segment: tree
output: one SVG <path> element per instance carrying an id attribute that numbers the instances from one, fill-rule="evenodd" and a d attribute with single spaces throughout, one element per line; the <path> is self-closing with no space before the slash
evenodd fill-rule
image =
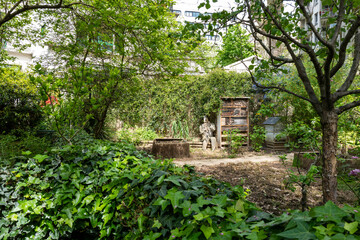
<path id="1" fill-rule="evenodd" d="M 0 62 L 4 61 L 6 57 L 6 53 L 4 50 L 4 45 L 9 41 L 15 41 L 15 46 L 21 40 L 25 40 L 18 36 L 23 36 L 24 32 L 31 31 L 31 30 L 23 28 L 27 25 L 33 22 L 33 20 L 31 16 L 33 12 L 45 10 L 73 9 L 74 6 L 80 5 L 84 5 L 91 6 L 86 4 L 82 1 L 60 0 L 43 0 L 39 1 L 29 0 L 26 1 L 22 0 L 11 0 L 7 1 L 1 1 L 0 4 Z M 22 45 L 25 46 L 23 42 Z"/>
<path id="2" fill-rule="evenodd" d="M 250 35 L 239 25 L 235 25 L 230 27 L 223 40 L 223 45 L 221 50 L 219 50 L 217 58 L 218 58 L 218 62 L 221 66 L 225 66 L 240 60 L 244 59 L 253 55 L 254 53 L 254 47 L 250 40 Z"/>
<path id="3" fill-rule="evenodd" d="M 186 57 L 192 49 L 192 45 L 188 45 L 178 39 L 180 28 L 173 15 L 169 10 L 170 1 L 126 0 L 108 1 L 93 1 L 91 9 L 80 7 L 56 17 L 46 19 L 46 35 L 39 39 L 39 43 L 51 46 L 52 54 L 41 60 L 38 72 L 48 76 L 44 82 L 40 77 L 38 82 L 42 84 L 44 99 L 56 93 L 61 104 L 48 110 L 55 112 L 56 108 L 65 110 L 57 114 L 59 122 L 66 122 L 84 129 L 96 138 L 103 138 L 106 116 L 116 106 L 122 107 L 126 104 L 131 104 L 139 97 L 134 94 L 139 84 L 139 78 L 164 78 L 177 75 L 182 72 L 187 64 Z M 59 124 L 55 125 L 59 129 Z"/>
<path id="4" fill-rule="evenodd" d="M 262 0 L 239 0 L 237 8 L 232 12 L 224 12 L 212 15 L 212 21 L 224 23 L 235 18 L 238 23 L 246 24 L 250 29 L 252 37 L 261 45 L 268 55 L 268 60 L 263 59 L 258 67 L 251 66 L 249 70 L 256 70 L 252 74 L 253 82 L 258 86 L 286 92 L 310 103 L 320 118 L 322 129 L 322 152 L 323 170 L 322 174 L 323 194 L 323 202 L 330 200 L 336 201 L 337 178 L 336 155 L 338 136 L 337 128 L 339 116 L 344 112 L 360 105 L 360 88 L 353 83 L 357 74 L 360 58 L 360 15 L 359 10 L 360 2 L 356 0 L 322 0 L 323 6 L 327 5 L 332 9 L 321 16 L 327 19 L 327 24 L 320 29 L 315 26 L 311 15 L 310 0 L 299 0 L 291 1 L 275 0 L 268 4 Z M 303 87 L 306 92 L 305 96 L 287 89 L 285 84 L 271 82 L 271 77 L 273 73 L 280 71 L 286 72 L 283 66 L 290 64 L 295 66 Z M 347 61 L 351 61 L 349 70 L 340 83 L 336 84 L 332 82 L 334 78 L 344 66 Z M 305 69 L 304 60 L 309 59 L 311 63 L 311 68 L 315 70 L 315 76 L 309 75 L 309 69 Z M 285 12 L 285 6 L 289 2 L 295 3 L 293 9 Z M 345 100 L 350 96 L 354 96 L 353 100 L 346 102 L 339 100 Z M 282 48 L 285 50 L 276 55 L 277 50 Z M 308 37 L 312 35 L 316 41 L 311 41 Z M 316 79 L 315 83 L 310 82 L 312 77 Z"/>

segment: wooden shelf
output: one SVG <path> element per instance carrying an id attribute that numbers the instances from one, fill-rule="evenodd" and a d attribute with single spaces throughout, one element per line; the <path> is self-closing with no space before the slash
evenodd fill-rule
<path id="1" fill-rule="evenodd" d="M 224 106 L 220 109 L 224 110 L 222 109 L 227 109 L 240 108 L 245 110 L 248 108 L 246 106 L 242 106 L 238 105 L 239 106 Z"/>
<path id="2" fill-rule="evenodd" d="M 245 124 L 239 125 L 234 125 L 236 124 L 232 125 L 222 125 L 222 127 L 246 127 L 249 125 L 243 125 Z"/>

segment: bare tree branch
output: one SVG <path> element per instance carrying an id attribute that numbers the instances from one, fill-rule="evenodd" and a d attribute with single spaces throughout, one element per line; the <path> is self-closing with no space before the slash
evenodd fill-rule
<path id="1" fill-rule="evenodd" d="M 360 89 L 358 89 L 356 90 L 347 91 L 341 92 L 337 92 L 336 96 L 336 100 L 338 100 L 346 96 L 354 94 L 360 94 Z"/>
<path id="2" fill-rule="evenodd" d="M 285 64 L 286 63 L 293 63 L 294 61 L 293 59 L 281 57 L 276 56 L 272 53 L 271 49 L 267 47 L 265 43 L 261 40 L 253 30 L 250 30 L 253 32 L 251 33 L 255 40 L 260 43 L 260 44 L 264 49 L 270 57 L 274 66 L 275 66 L 274 62 L 272 61 L 274 60 L 282 62 Z"/>
<path id="3" fill-rule="evenodd" d="M 360 25 L 360 16 L 358 16 L 356 20 L 351 26 L 348 30 L 341 44 L 338 53 L 339 51 L 339 59 L 336 65 L 331 69 L 330 74 L 330 78 L 334 76 L 344 64 L 346 59 L 346 50 L 351 40 L 356 33 Z"/>
<path id="4" fill-rule="evenodd" d="M 332 45 L 335 44 L 338 38 L 343 23 L 342 23 L 345 12 L 345 2 L 344 0 L 340 0 L 339 8 L 338 13 L 334 35 L 332 37 L 331 41 Z"/>
<path id="5" fill-rule="evenodd" d="M 360 33 L 358 33 L 355 35 L 355 39 L 354 43 L 355 47 L 354 52 L 354 57 L 353 62 L 347 77 L 343 84 L 342 85 L 333 95 L 333 101 L 337 101 L 338 99 L 342 97 L 343 94 L 340 93 L 345 92 L 348 90 L 348 89 L 352 84 L 355 77 L 357 73 L 360 61 Z"/>
<path id="6" fill-rule="evenodd" d="M 64 6 L 62 0 L 61 0 L 56 4 L 52 5 L 46 4 L 40 5 L 42 4 L 34 5 L 27 5 L 27 3 L 23 5 L 23 7 L 15 11 L 14 11 L 19 4 L 24 1 L 19 1 L 12 7 L 10 11 L 6 13 L 2 19 L 0 19 L 0 27 L 15 17 L 23 13 L 31 10 L 42 9 L 71 9 L 73 6 L 78 5 L 82 5 L 86 6 L 91 7 L 91 6 L 82 2 L 75 2 L 65 5 Z"/>
<path id="7" fill-rule="evenodd" d="M 307 23 L 310 27 L 310 28 L 320 42 L 326 46 L 330 49 L 333 49 L 333 51 L 335 50 L 333 45 L 332 45 L 325 40 L 321 35 L 314 25 L 313 24 L 311 20 L 311 17 L 307 11 L 304 2 L 304 0 L 298 0 L 296 1 L 300 8 L 302 13 L 305 18 Z"/>
<path id="8" fill-rule="evenodd" d="M 260 83 L 256 81 L 255 77 L 251 71 L 243 61 L 241 59 L 242 64 L 246 67 L 251 77 L 252 81 L 256 86 L 257 87 L 265 89 L 276 89 L 290 94 L 302 99 L 311 103 L 312 103 L 311 99 L 307 98 L 295 93 L 288 90 L 282 87 L 278 86 L 264 86 L 260 84 Z"/>
<path id="9" fill-rule="evenodd" d="M 289 41 L 295 44 L 306 52 L 307 52 L 314 66 L 319 79 L 323 78 L 323 73 L 322 73 L 320 64 L 314 51 L 311 46 L 307 44 L 303 44 L 294 39 L 291 35 L 289 35 L 268 8 L 263 2 L 264 1 L 260 1 L 261 6 L 264 11 L 266 12 L 273 22 L 277 28 L 281 31 L 284 36 L 285 41 L 281 41 L 284 42 L 286 46 L 287 44 L 287 48 L 293 59 L 297 58 L 293 52 L 292 48 L 288 42 Z M 250 9 L 250 5 L 247 0 L 248 6 Z"/>
<path id="10" fill-rule="evenodd" d="M 338 115 L 339 115 L 348 110 L 355 107 L 360 106 L 360 99 L 359 101 L 355 101 L 348 104 L 344 105 L 340 107 L 335 110 Z"/>

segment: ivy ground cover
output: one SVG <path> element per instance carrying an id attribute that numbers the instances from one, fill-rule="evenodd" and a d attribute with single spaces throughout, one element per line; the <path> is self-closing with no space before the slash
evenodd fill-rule
<path id="1" fill-rule="evenodd" d="M 84 145 L 65 146 L 31 158 L 26 155 L 19 157 L 18 163 L 13 166 L 3 167 L 0 171 L 0 239 L 215 239 L 360 239 L 358 225 L 360 221 L 360 209 L 349 207 L 340 208 L 330 202 L 323 206 L 314 208 L 307 212 L 295 211 L 278 216 L 273 216 L 258 209 L 253 204 L 246 200 L 247 192 L 240 187 L 231 187 L 227 184 L 198 175 L 191 167 L 180 168 L 173 165 L 170 160 L 157 160 L 127 144 L 114 144 L 107 142 L 98 141 Z"/>

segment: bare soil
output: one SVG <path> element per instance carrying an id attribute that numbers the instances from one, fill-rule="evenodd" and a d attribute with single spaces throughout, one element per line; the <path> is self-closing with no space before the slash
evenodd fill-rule
<path id="1" fill-rule="evenodd" d="M 296 187 L 295 193 L 285 188 L 284 180 L 289 174 L 288 168 L 297 173 L 297 168 L 291 167 L 293 154 L 288 154 L 288 159 L 285 165 L 279 161 L 278 155 L 266 153 L 259 153 L 247 152 L 235 158 L 224 158 L 227 154 L 218 149 L 216 153 L 209 150 L 204 152 L 200 149 L 192 150 L 192 157 L 187 159 L 174 159 L 175 164 L 180 165 L 186 164 L 195 166 L 197 171 L 207 176 L 211 176 L 219 180 L 227 182 L 233 185 L 240 185 L 250 190 L 248 200 L 254 203 L 265 211 L 277 215 L 289 209 L 301 209 L 300 201 L 301 197 L 300 187 Z M 311 207 L 321 205 L 322 201 L 321 178 L 316 178 L 314 183 L 308 189 L 308 206 Z M 338 190 L 338 203 L 341 205 L 347 204 L 354 205 L 357 199 L 353 193 L 340 184 L 341 190 Z M 305 169 L 300 171 L 304 173 Z"/>

